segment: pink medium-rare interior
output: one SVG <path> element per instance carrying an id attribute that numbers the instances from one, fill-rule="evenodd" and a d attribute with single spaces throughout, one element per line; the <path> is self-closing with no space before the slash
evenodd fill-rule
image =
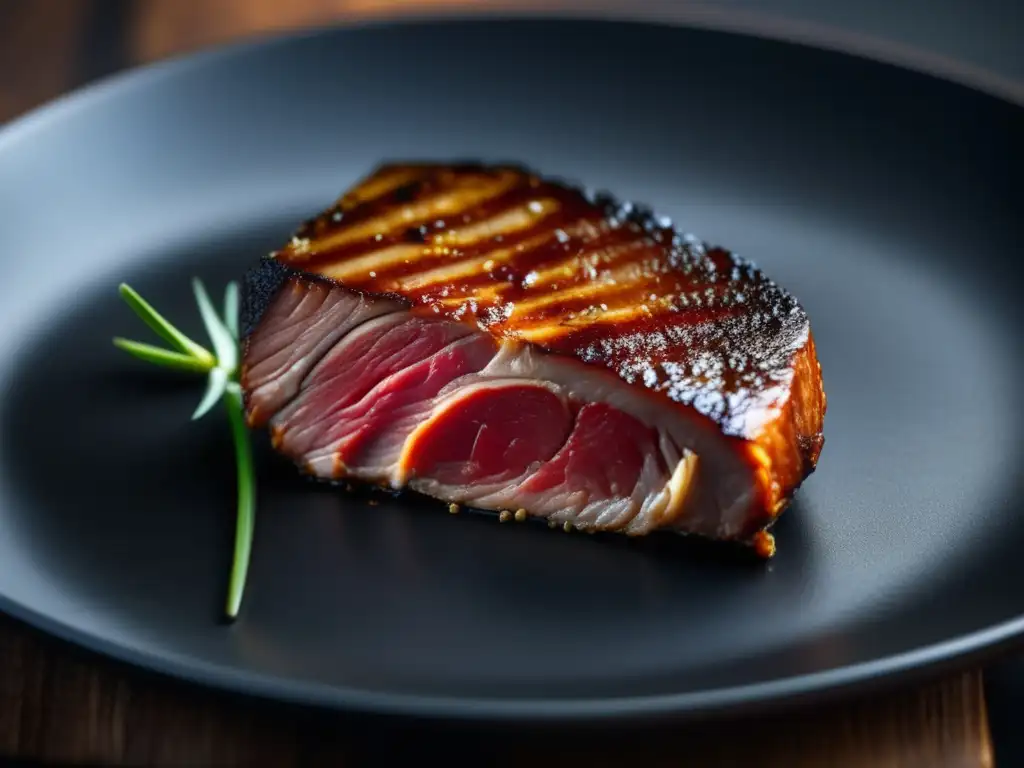
<path id="1" fill-rule="evenodd" d="M 244 380 L 252 423 L 269 422 L 276 448 L 319 478 L 353 477 L 398 488 L 408 487 L 443 500 L 492 510 L 524 508 L 531 515 L 586 528 L 641 533 L 664 527 L 722 536 L 736 535 L 742 528 L 754 497 L 751 471 L 707 424 L 671 404 L 660 403 L 601 371 L 509 341 L 500 342 L 466 324 L 414 314 L 396 302 L 364 297 L 340 287 L 316 283 L 316 300 L 296 299 L 294 285 L 284 284 L 247 344 Z"/>
<path id="2" fill-rule="evenodd" d="M 564 444 L 572 429 L 573 419 L 567 402 L 554 391 L 538 384 L 520 380 L 478 383 L 461 389 L 440 408 L 435 408 L 407 440 L 400 458 L 401 470 L 409 478 L 428 478 L 439 485 L 453 489 L 463 487 L 479 487 L 515 481 L 546 465 Z"/>
<path id="3" fill-rule="evenodd" d="M 261 325 L 258 354 L 245 356 L 243 372 L 243 379 L 249 392 L 250 420 L 266 421 L 297 394 L 300 384 L 316 362 L 353 328 L 375 317 L 397 311 L 401 305 L 384 300 L 365 300 L 348 293 L 334 290 L 327 284 L 314 281 L 299 283 L 294 281 L 287 284 L 275 295 L 271 322 Z"/>
<path id="4" fill-rule="evenodd" d="M 406 313 L 396 312 L 371 319 L 348 334 L 310 371 L 303 384 L 302 396 L 295 399 L 270 421 L 274 442 L 289 455 L 303 460 L 312 473 L 325 477 L 354 473 L 374 480 L 394 462 L 394 451 L 379 457 L 381 440 L 393 442 L 396 430 L 407 435 L 443 386 L 464 373 L 482 368 L 494 353 L 494 343 L 454 324 L 430 323 L 425 325 Z"/>

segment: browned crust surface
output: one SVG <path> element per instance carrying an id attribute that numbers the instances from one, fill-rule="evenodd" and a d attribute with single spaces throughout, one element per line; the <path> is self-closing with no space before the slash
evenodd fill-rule
<path id="1" fill-rule="evenodd" d="M 416 313 L 468 323 L 500 338 L 520 341 L 606 370 L 657 397 L 698 413 L 734 442 L 756 473 L 763 515 L 752 520 L 751 532 L 772 521 L 816 464 L 821 448 L 825 397 L 808 316 L 796 299 L 744 259 L 675 230 L 671 222 L 640 206 L 553 180 L 513 165 L 407 163 L 381 165 L 321 214 L 303 223 L 289 243 L 272 256 L 279 266 L 368 294 L 400 299 Z"/>

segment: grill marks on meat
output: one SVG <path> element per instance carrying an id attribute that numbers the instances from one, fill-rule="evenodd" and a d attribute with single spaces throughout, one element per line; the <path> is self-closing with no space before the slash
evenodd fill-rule
<path id="1" fill-rule="evenodd" d="M 498 337 L 530 342 L 547 351 L 607 367 L 628 383 L 636 382 L 715 419 L 726 433 L 749 438 L 763 423 L 764 407 L 782 395 L 792 379 L 794 355 L 806 347 L 810 337 L 809 321 L 795 299 L 744 260 L 674 230 L 670 222 L 637 205 L 550 181 L 517 167 L 427 164 L 384 166 L 328 210 L 303 225 L 289 244 L 276 254 L 277 261 L 301 272 L 320 275 L 357 292 L 393 296 L 420 312 L 467 322 Z"/>
<path id="2" fill-rule="evenodd" d="M 242 380 L 252 426 L 269 425 L 276 448 L 309 472 L 323 478 L 354 477 L 489 509 L 516 509 L 579 527 L 640 534 L 661 528 L 746 540 L 773 520 L 818 460 L 825 400 L 807 317 L 796 301 L 744 260 L 680 234 L 645 210 L 504 165 L 384 165 L 321 215 L 303 224 L 290 243 L 249 276 L 258 321 L 246 342 Z"/>

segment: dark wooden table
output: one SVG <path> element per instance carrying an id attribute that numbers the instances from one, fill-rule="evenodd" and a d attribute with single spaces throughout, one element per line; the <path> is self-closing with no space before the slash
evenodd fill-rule
<path id="1" fill-rule="evenodd" d="M 444 752 L 446 759 L 493 765 L 582 762 L 592 765 L 809 766 L 902 766 L 979 768 L 993 763 L 981 673 L 971 670 L 865 698 L 847 699 L 828 706 L 792 709 L 765 719 L 710 723 L 688 728 L 570 739 L 551 734 L 511 735 L 359 720 L 254 701 L 199 689 L 106 660 L 52 639 L 0 614 L 0 755 L 63 764 L 172 766 L 189 765 L 351 765 L 422 759 L 432 751 Z M 457 10 L 481 4 L 463 0 L 91 0 L 0 0 L 0 123 L 93 78 L 121 68 L 248 35 L 342 19 Z M 510 0 L 499 5 L 536 9 L 553 3 Z"/>

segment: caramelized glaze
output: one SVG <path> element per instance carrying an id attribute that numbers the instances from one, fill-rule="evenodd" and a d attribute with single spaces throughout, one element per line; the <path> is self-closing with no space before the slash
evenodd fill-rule
<path id="1" fill-rule="evenodd" d="M 320 215 L 304 223 L 288 245 L 273 255 L 278 262 L 300 272 L 323 277 L 357 291 L 400 298 L 420 312 L 470 323 L 501 338 L 530 342 L 540 348 L 613 370 L 622 379 L 691 407 L 716 422 L 726 434 L 751 439 L 771 422 L 770 412 L 788 399 L 796 356 L 811 340 L 808 318 L 795 299 L 743 259 L 674 230 L 671 222 L 646 208 L 546 178 L 515 165 L 425 164 L 384 164 Z"/>

